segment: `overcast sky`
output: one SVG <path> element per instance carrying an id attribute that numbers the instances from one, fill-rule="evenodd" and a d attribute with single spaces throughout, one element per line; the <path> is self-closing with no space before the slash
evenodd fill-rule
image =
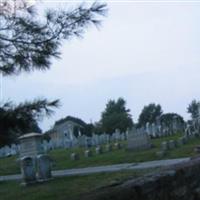
<path id="1" fill-rule="evenodd" d="M 18 102 L 26 100 L 31 100 L 37 97 L 46 97 L 52 100 L 59 98 L 61 100 L 62 106 L 55 114 L 52 118 L 43 120 L 40 125 L 43 130 L 47 130 L 57 120 L 68 115 L 78 117 L 88 122 L 98 121 L 108 99 L 116 99 L 122 96 L 127 102 L 127 107 L 131 109 L 131 113 L 135 122 L 136 122 L 143 106 L 153 102 L 161 104 L 164 112 L 175 112 L 182 115 L 186 119 L 190 118 L 185 110 L 192 99 L 200 100 L 200 3 L 140 3 L 130 2 L 122 3 L 108 2 L 109 13 L 102 23 L 102 27 L 98 30 L 94 27 L 90 27 L 86 32 L 83 39 L 73 39 L 64 43 L 61 50 L 62 55 L 60 60 L 54 60 L 51 69 L 45 72 L 36 72 L 29 74 L 25 74 L 15 77 L 3 78 L 3 99 Z M 52 6 L 59 6 L 58 3 L 43 3 L 43 7 Z"/>

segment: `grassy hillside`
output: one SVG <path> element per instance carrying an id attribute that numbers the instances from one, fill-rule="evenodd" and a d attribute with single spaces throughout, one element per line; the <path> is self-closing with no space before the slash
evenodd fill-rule
<path id="1" fill-rule="evenodd" d="M 99 156 L 95 154 L 94 148 L 92 148 L 93 156 L 89 158 L 84 157 L 84 148 L 64 149 L 59 149 L 48 152 L 53 161 L 53 170 L 75 168 L 93 166 L 104 165 L 108 165 L 121 163 L 140 162 L 153 160 L 160 159 L 156 156 L 156 152 L 160 150 L 160 145 L 162 141 L 174 140 L 180 137 L 180 133 L 175 135 L 151 140 L 155 147 L 148 150 L 143 150 L 135 152 L 126 150 L 126 142 L 122 142 L 124 148 L 118 150 L 114 148 L 112 152 L 105 152 Z M 166 155 L 162 159 L 174 158 L 183 157 L 193 156 L 198 155 L 194 152 L 194 148 L 196 145 L 200 145 L 200 138 L 194 138 L 190 139 L 188 143 L 182 146 L 168 151 Z M 20 173 L 19 165 L 16 161 L 17 157 L 14 156 L 6 158 L 0 158 L 0 175 L 3 175 Z M 74 161 L 70 160 L 70 155 L 72 152 L 76 152 L 80 154 L 80 160 Z"/>

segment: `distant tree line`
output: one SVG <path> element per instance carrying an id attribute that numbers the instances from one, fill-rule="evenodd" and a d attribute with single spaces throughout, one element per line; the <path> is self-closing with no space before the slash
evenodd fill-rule
<path id="1" fill-rule="evenodd" d="M 131 110 L 126 107 L 126 103 L 125 99 L 120 97 L 116 100 L 109 100 L 106 105 L 104 110 L 102 111 L 100 120 L 94 123 L 90 123 L 88 124 L 81 119 L 69 116 L 63 119 L 57 121 L 55 124 L 59 124 L 66 120 L 70 120 L 80 124 L 83 128 L 75 127 L 75 136 L 78 136 L 78 132 L 81 131 L 81 133 L 85 135 L 90 136 L 94 133 L 99 134 L 105 133 L 110 134 L 114 133 L 117 128 L 121 132 L 125 132 L 128 128 L 132 128 L 134 126 L 137 128 L 145 127 L 147 123 L 153 124 L 158 122 L 167 126 L 170 126 L 173 122 L 175 118 L 177 122 L 184 124 L 184 120 L 182 116 L 176 113 L 164 113 L 160 104 L 151 103 L 144 106 L 139 116 L 137 124 L 133 122 L 132 116 L 130 113 Z M 187 109 L 188 113 L 190 113 L 192 117 L 196 117 L 198 114 L 198 106 L 200 103 L 195 100 L 193 100 L 189 105 Z"/>

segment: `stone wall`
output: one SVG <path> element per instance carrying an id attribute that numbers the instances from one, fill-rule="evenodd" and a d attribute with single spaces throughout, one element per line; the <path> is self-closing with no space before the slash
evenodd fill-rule
<path id="1" fill-rule="evenodd" d="M 200 200 L 200 158 L 196 158 L 181 164 L 175 165 L 169 168 L 166 168 L 159 173 L 144 176 L 144 177 L 126 181 L 117 185 L 111 185 L 104 188 L 98 190 L 88 195 L 85 199 L 96 200 L 157 200 Z"/>

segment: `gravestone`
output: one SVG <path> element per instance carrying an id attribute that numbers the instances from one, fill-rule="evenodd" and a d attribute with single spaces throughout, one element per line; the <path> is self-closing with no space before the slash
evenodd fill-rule
<path id="1" fill-rule="evenodd" d="M 90 150 L 85 150 L 85 157 L 87 158 L 92 156 L 92 151 Z"/>
<path id="2" fill-rule="evenodd" d="M 169 143 L 169 149 L 172 149 L 176 147 L 176 144 L 174 140 L 170 140 Z"/>
<path id="3" fill-rule="evenodd" d="M 23 136 L 19 137 L 20 143 L 20 157 L 28 156 L 29 157 L 35 157 L 39 154 L 42 154 L 44 151 L 42 146 L 41 135 L 42 134 L 34 133 L 28 133 L 30 134 L 21 135 Z"/>
<path id="4" fill-rule="evenodd" d="M 99 141 L 99 135 L 93 134 L 92 139 L 93 137 L 93 146 L 98 146 L 100 144 Z"/>
<path id="5" fill-rule="evenodd" d="M 86 140 L 86 136 L 84 135 L 80 136 L 78 136 L 78 143 L 79 147 L 86 147 L 87 145 Z"/>
<path id="6" fill-rule="evenodd" d="M 152 123 L 151 126 L 152 132 L 152 136 L 154 137 L 158 136 L 156 134 L 156 127 L 155 123 Z"/>
<path id="7" fill-rule="evenodd" d="M 103 152 L 103 150 L 101 146 L 99 146 L 95 148 L 96 154 L 102 154 Z"/>
<path id="8" fill-rule="evenodd" d="M 163 151 L 167 151 L 169 149 L 169 145 L 167 141 L 163 141 L 161 144 L 161 150 Z"/>
<path id="9" fill-rule="evenodd" d="M 70 157 L 72 161 L 73 160 L 79 160 L 80 159 L 79 154 L 75 153 L 71 153 Z"/>
<path id="10" fill-rule="evenodd" d="M 112 145 L 111 144 L 107 144 L 105 147 L 106 152 L 108 152 L 112 151 Z"/>
<path id="11" fill-rule="evenodd" d="M 114 146 L 116 149 L 121 149 L 121 147 L 122 147 L 120 143 L 115 143 Z"/>
<path id="12" fill-rule="evenodd" d="M 47 153 L 49 149 L 48 146 L 48 142 L 45 140 L 44 139 L 42 144 L 43 146 L 44 153 Z"/>
<path id="13" fill-rule="evenodd" d="M 0 150 L 0 158 L 4 157 L 4 149 L 2 147 Z"/>
<path id="14" fill-rule="evenodd" d="M 11 156 L 11 150 L 9 146 L 7 144 L 4 148 L 5 155 L 6 157 Z"/>
<path id="15" fill-rule="evenodd" d="M 184 140 L 182 136 L 181 138 L 179 138 L 177 142 L 179 146 L 186 144 L 184 142 Z"/>
<path id="16" fill-rule="evenodd" d="M 135 128 L 133 128 L 130 132 L 129 130 L 128 139 L 128 144 L 127 149 L 130 150 L 134 150 L 147 149 L 151 147 L 150 139 L 148 135 L 144 132 L 137 132 Z"/>
<path id="17" fill-rule="evenodd" d="M 38 155 L 37 158 L 38 175 L 38 177 L 40 181 L 44 181 L 48 180 L 52 178 L 51 169 L 51 161 L 49 156 L 47 155 Z"/>
<path id="18" fill-rule="evenodd" d="M 166 155 L 166 151 L 158 151 L 157 153 L 156 151 L 156 155 L 158 158 L 162 158 Z"/>
<path id="19" fill-rule="evenodd" d="M 151 136 L 150 123 L 148 121 L 145 125 L 145 130 L 148 135 Z"/>
<path id="20" fill-rule="evenodd" d="M 92 138 L 90 137 L 86 137 L 85 141 L 86 143 L 86 148 L 88 148 L 92 147 Z"/>
<path id="21" fill-rule="evenodd" d="M 25 185 L 32 184 L 36 182 L 36 169 L 35 160 L 34 158 L 25 156 L 20 159 L 21 165 L 21 171 L 23 179 L 23 183 L 21 184 Z"/>

